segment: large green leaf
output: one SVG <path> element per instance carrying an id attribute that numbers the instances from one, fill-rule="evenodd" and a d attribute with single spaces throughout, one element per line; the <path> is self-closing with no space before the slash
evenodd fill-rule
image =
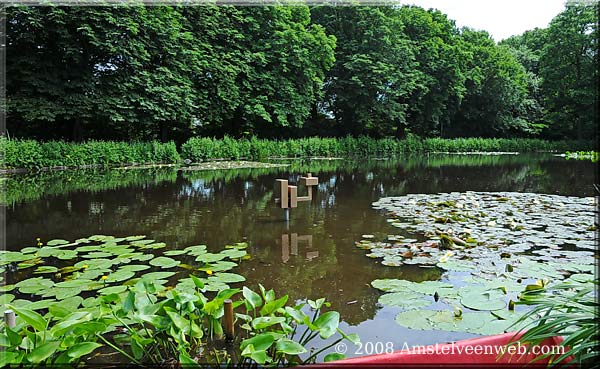
<path id="1" fill-rule="evenodd" d="M 313 324 L 319 329 L 319 333 L 322 339 L 327 339 L 332 336 L 336 331 L 338 327 L 339 323 L 340 316 L 338 312 L 334 311 L 329 311 L 323 314 L 322 314 L 315 320 Z"/>
<path id="2" fill-rule="evenodd" d="M 43 344 L 37 347 L 30 352 L 27 356 L 27 360 L 32 363 L 42 363 L 49 357 L 58 351 L 58 349 L 61 343 L 60 341 L 51 341 Z"/>
<path id="3" fill-rule="evenodd" d="M 251 338 L 243 340 L 240 345 L 240 349 L 243 350 L 249 345 L 253 345 L 255 350 L 267 350 L 274 342 L 274 336 L 269 333 L 264 333 L 255 336 Z"/>
<path id="4" fill-rule="evenodd" d="M 27 309 L 23 308 L 17 308 L 9 304 L 9 308 L 13 310 L 19 317 L 36 330 L 41 332 L 46 330 L 48 323 L 40 314 L 32 310 Z"/>
<path id="5" fill-rule="evenodd" d="M 299 355 L 308 351 L 300 344 L 296 342 L 286 338 L 282 338 L 277 341 L 276 346 L 276 350 L 285 354 L 294 355 Z"/>
<path id="6" fill-rule="evenodd" d="M 69 348 L 67 352 L 68 356 L 75 359 L 88 354 L 92 352 L 97 348 L 101 347 L 103 345 L 95 342 L 80 342 Z"/>

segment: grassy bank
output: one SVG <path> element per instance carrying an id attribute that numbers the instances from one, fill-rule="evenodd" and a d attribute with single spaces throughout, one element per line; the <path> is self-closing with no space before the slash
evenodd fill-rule
<path id="1" fill-rule="evenodd" d="M 403 153 L 432 152 L 495 152 L 499 151 L 522 152 L 549 151 L 576 151 L 593 149 L 593 143 L 589 141 L 550 141 L 535 139 L 487 139 L 477 138 L 443 139 L 434 138 L 422 139 L 414 136 L 401 140 L 391 138 L 375 139 L 366 137 L 322 138 L 306 138 L 285 140 L 237 139 L 192 138 L 183 144 L 179 153 L 174 143 L 144 142 L 132 142 L 90 141 L 85 143 L 49 142 L 39 142 L 31 140 L 14 140 L 0 139 L 0 151 L 4 154 L 2 169 L 34 169 L 58 167 L 76 167 L 99 165 L 105 166 L 132 163 L 176 163 L 186 158 L 194 162 L 216 159 L 244 159 L 258 160 L 271 157 L 366 157 L 370 156 L 385 157 Z"/>
<path id="2" fill-rule="evenodd" d="M 42 142 L 31 140 L 14 140 L 0 139 L 0 151 L 4 154 L 3 163 L 3 169 L 16 169 L 20 168 L 31 169 L 49 168 L 62 166 L 69 167 L 75 167 L 100 165 L 104 166 L 131 163 L 177 163 L 180 159 L 174 142 L 162 143 L 156 141 L 148 142 L 124 142 L 102 141 L 90 141 L 82 143 L 71 143 L 58 141 Z"/>
<path id="3" fill-rule="evenodd" d="M 218 158 L 247 158 L 255 160 L 271 157 L 308 157 L 312 156 L 335 157 L 355 157 L 376 156 L 383 157 L 403 153 L 430 152 L 494 152 L 505 151 L 516 152 L 559 151 L 590 148 L 594 145 L 591 141 L 549 141 L 537 139 L 494 139 L 472 138 L 448 139 L 431 138 L 423 139 L 414 136 L 401 140 L 391 138 L 381 139 L 375 139 L 366 137 L 324 138 L 308 138 L 285 140 L 265 140 L 253 138 L 249 140 L 244 139 L 236 140 L 228 138 L 221 139 L 205 138 L 192 138 L 182 145 L 181 152 L 182 158 L 194 161 L 206 160 Z"/>

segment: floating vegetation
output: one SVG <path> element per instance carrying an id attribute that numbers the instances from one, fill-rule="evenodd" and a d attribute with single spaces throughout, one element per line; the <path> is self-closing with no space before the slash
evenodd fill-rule
<path id="1" fill-rule="evenodd" d="M 364 238 L 355 245 L 370 252 L 366 256 L 382 259 L 381 264 L 388 266 L 399 266 L 407 264 L 440 268 L 447 271 L 446 277 L 451 283 L 432 281 L 417 283 L 401 280 L 374 280 L 372 286 L 388 293 L 380 297 L 379 303 L 404 309 L 395 319 L 400 325 L 415 329 L 434 329 L 485 334 L 501 333 L 519 320 L 523 312 L 514 310 L 514 302 L 518 300 L 517 291 L 541 289 L 548 280 L 563 280 L 575 283 L 589 282 L 595 267 L 595 232 L 597 228 L 594 198 L 582 198 L 524 193 L 467 193 L 412 194 L 401 197 L 383 198 L 373 204 L 374 208 L 387 211 L 390 224 L 424 240 L 412 239 L 391 235 L 384 242 Z M 444 303 L 445 310 L 430 310 L 433 303 Z"/>
<path id="2" fill-rule="evenodd" d="M 210 162 L 198 163 L 194 163 L 189 166 L 181 166 L 179 170 L 188 171 L 208 170 L 231 169 L 254 168 L 265 168 L 286 167 L 290 164 L 279 164 L 262 162 L 244 161 L 208 161 Z"/>
<path id="3" fill-rule="evenodd" d="M 229 284 L 245 281 L 243 276 L 232 273 L 224 273 L 236 267 L 238 262 L 246 256 L 247 243 L 240 243 L 229 245 L 219 253 L 209 253 L 205 245 L 190 246 L 182 250 L 171 250 L 161 254 L 156 251 L 166 247 L 165 243 L 157 242 L 142 235 L 123 237 L 100 235 L 93 235 L 73 242 L 61 239 L 49 240 L 45 245 L 38 241 L 38 247 L 27 247 L 19 251 L 0 251 L 0 267 L 15 284 L 6 285 L 4 280 L 0 280 L 0 291 L 14 293 L 0 295 L 0 305 L 10 304 L 35 310 L 46 309 L 50 303 L 61 301 L 81 295 L 88 297 L 118 293 L 126 290 L 126 285 L 131 285 L 141 279 L 146 279 L 165 286 L 173 275 L 180 274 L 180 282 L 173 288 L 181 290 L 193 281 L 184 277 L 190 274 L 206 275 L 210 271 L 210 278 L 201 278 L 206 291 L 216 291 L 229 288 Z M 30 269 L 29 278 L 22 278 L 24 274 L 21 269 Z M 186 259 L 186 263 L 174 258 L 178 256 Z M 28 299 L 15 299 L 17 295 Z M 176 271 L 161 271 L 176 268 Z"/>
<path id="4" fill-rule="evenodd" d="M 564 157 L 568 160 L 572 159 L 579 160 L 589 160 L 593 162 L 597 162 L 599 158 L 599 152 L 595 151 L 584 151 L 570 152 L 568 151 L 565 153 L 557 156 L 561 156 Z"/>

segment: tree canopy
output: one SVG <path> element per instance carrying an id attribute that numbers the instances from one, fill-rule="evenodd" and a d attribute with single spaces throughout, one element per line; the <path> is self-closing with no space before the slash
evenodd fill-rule
<path id="1" fill-rule="evenodd" d="M 544 29 L 535 29 L 497 43 L 484 31 L 458 27 L 443 13 L 414 6 L 276 6 L 254 7 L 212 6 L 169 6 L 35 7 L 15 6 L 7 7 L 7 127 L 11 136 L 39 138 L 147 140 L 154 139 L 183 141 L 191 136 L 249 136 L 270 137 L 366 135 L 403 137 L 407 132 L 427 137 L 506 137 L 585 138 L 594 133 L 597 93 L 598 7 L 572 3 Z"/>

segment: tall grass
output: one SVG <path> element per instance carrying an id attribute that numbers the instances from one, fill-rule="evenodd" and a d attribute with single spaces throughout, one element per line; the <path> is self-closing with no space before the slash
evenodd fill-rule
<path id="1" fill-rule="evenodd" d="M 549 151 L 561 151 L 593 147 L 593 142 L 581 141 L 551 141 L 536 139 L 497 139 L 469 138 L 447 139 L 433 138 L 421 139 L 414 135 L 401 140 L 391 138 L 377 139 L 367 137 L 321 138 L 306 138 L 285 140 L 243 139 L 236 140 L 226 137 L 222 139 L 208 138 L 192 138 L 183 144 L 181 150 L 182 158 L 197 161 L 215 159 L 236 159 L 245 158 L 254 160 L 272 157 L 306 157 L 323 156 L 330 157 L 335 156 L 346 157 L 391 156 L 402 153 L 433 152 L 495 152 L 499 151 L 522 152 Z"/>
<path id="2" fill-rule="evenodd" d="M 422 139 L 416 136 L 411 135 L 401 140 L 390 138 L 376 139 L 367 137 L 319 138 L 315 137 L 285 140 L 247 139 L 234 139 L 227 137 L 220 139 L 204 137 L 190 139 L 182 145 L 180 155 L 174 143 L 141 142 L 90 141 L 82 143 L 71 143 L 59 141 L 41 142 L 30 140 L 10 140 L 0 137 L 0 148 L 2 168 L 11 169 L 21 168 L 32 169 L 61 166 L 76 167 L 91 165 L 114 165 L 130 163 L 177 163 L 182 158 L 191 160 L 195 162 L 218 159 L 247 159 L 258 160 L 273 157 L 297 158 L 302 157 L 353 157 L 357 158 L 370 157 L 388 157 L 403 153 L 438 152 L 508 151 L 517 152 L 552 151 L 588 151 L 593 149 L 593 141 L 549 141 L 537 139 L 494 139 L 472 138 L 446 139 L 432 138 Z"/>
<path id="3" fill-rule="evenodd" d="M 132 142 L 90 141 L 82 143 L 71 143 L 59 141 L 40 142 L 32 140 L 9 140 L 5 138 L 0 138 L 0 151 L 3 157 L 3 167 L 8 169 L 17 168 L 35 169 L 60 166 L 75 167 L 90 165 L 115 165 L 129 163 L 176 163 L 181 159 L 174 142 L 162 143 L 156 141 L 146 142 Z"/>

